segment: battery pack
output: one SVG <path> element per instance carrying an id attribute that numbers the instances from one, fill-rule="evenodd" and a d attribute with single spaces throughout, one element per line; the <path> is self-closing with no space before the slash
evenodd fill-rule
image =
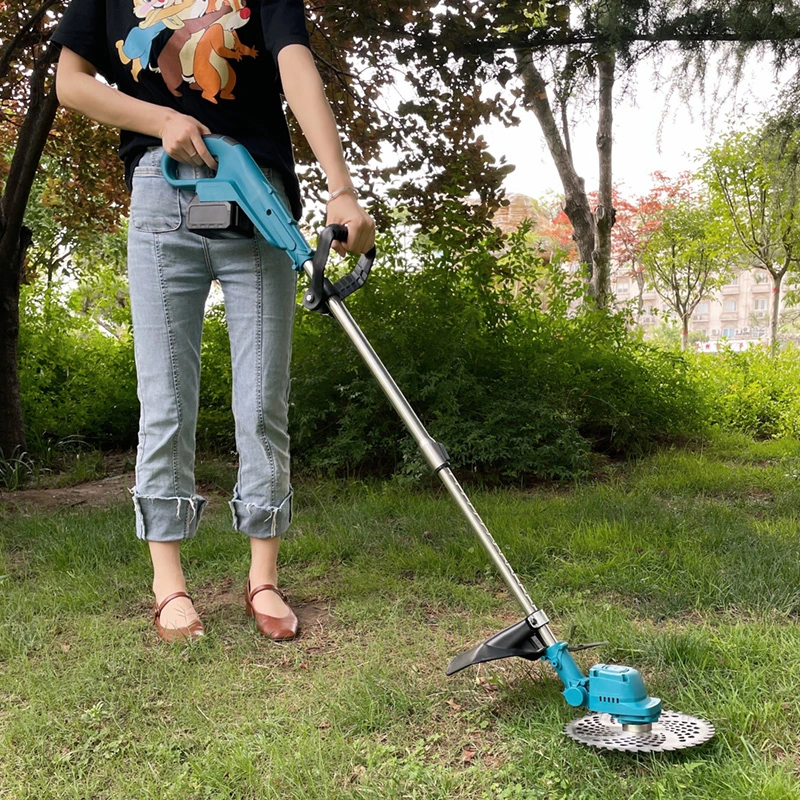
<path id="1" fill-rule="evenodd" d="M 187 209 L 186 228 L 210 239 L 253 238 L 254 234 L 254 226 L 251 220 L 235 201 L 202 201 L 195 195 Z"/>

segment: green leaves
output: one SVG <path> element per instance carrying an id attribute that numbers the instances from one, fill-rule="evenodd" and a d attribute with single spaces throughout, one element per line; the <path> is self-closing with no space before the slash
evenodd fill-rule
<path id="1" fill-rule="evenodd" d="M 466 246 L 452 238 L 447 248 L 419 239 L 407 257 L 415 269 L 401 269 L 397 263 L 375 268 L 366 289 L 347 300 L 356 318 L 415 409 L 437 439 L 446 443 L 454 465 L 489 477 L 519 479 L 532 476 L 570 480 L 590 470 L 592 450 L 617 453 L 642 452 L 657 438 L 696 429 L 701 425 L 697 390 L 680 359 L 639 342 L 628 330 L 625 316 L 574 309 L 574 302 L 583 292 L 582 281 L 556 264 L 541 262 L 528 224 L 504 242 Z M 300 314 L 295 337 L 292 400 L 293 448 L 297 461 L 307 467 L 344 472 L 421 472 L 421 459 L 375 383 L 343 335 L 330 329 L 330 320 Z M 399 243 L 386 239 L 380 250 L 402 255 Z"/>
<path id="2" fill-rule="evenodd" d="M 800 260 L 800 132 L 779 131 L 772 121 L 760 128 L 730 134 L 705 152 L 706 159 L 701 173 L 709 185 L 715 206 L 730 219 L 741 246 L 760 268 L 776 272 L 795 267 Z"/>

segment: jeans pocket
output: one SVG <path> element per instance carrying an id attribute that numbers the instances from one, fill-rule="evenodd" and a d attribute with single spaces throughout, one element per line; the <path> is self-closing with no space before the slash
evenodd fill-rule
<path id="1" fill-rule="evenodd" d="M 168 183 L 158 168 L 145 168 L 136 168 L 133 178 L 130 211 L 132 225 L 139 231 L 157 233 L 176 231 L 181 226 L 181 215 L 179 190 Z"/>

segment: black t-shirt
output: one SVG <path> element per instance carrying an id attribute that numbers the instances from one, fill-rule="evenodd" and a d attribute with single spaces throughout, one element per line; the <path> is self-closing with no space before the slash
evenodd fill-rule
<path id="1" fill-rule="evenodd" d="M 295 218 L 301 217 L 301 203 L 288 129 L 281 101 L 277 57 L 280 50 L 289 43 L 310 46 L 302 0 L 72 0 L 51 38 L 82 56 L 110 83 L 116 85 L 119 90 L 138 99 L 168 107 L 198 119 L 214 133 L 228 135 L 244 145 L 258 163 L 277 169 L 284 178 Z M 121 130 L 119 153 L 125 165 L 125 178 L 129 188 L 134 167 L 147 147 L 161 144 L 161 140 L 136 132 Z"/>

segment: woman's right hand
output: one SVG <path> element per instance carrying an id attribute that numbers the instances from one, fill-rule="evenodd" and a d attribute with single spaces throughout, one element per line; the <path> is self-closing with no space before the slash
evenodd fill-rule
<path id="1" fill-rule="evenodd" d="M 170 157 L 180 162 L 196 166 L 206 165 L 214 171 L 217 167 L 217 162 L 205 146 L 202 136 L 212 134 L 210 129 L 191 116 L 185 115 L 170 109 L 163 124 L 160 134 L 164 149 Z"/>
<path id="2" fill-rule="evenodd" d="M 205 146 L 202 137 L 212 133 L 207 127 L 192 117 L 163 106 L 134 98 L 96 79 L 96 69 L 92 63 L 66 47 L 61 48 L 56 76 L 56 91 L 60 103 L 102 124 L 140 133 L 162 140 L 166 152 L 177 161 L 198 166 L 205 164 L 216 171 L 216 161 Z"/>

